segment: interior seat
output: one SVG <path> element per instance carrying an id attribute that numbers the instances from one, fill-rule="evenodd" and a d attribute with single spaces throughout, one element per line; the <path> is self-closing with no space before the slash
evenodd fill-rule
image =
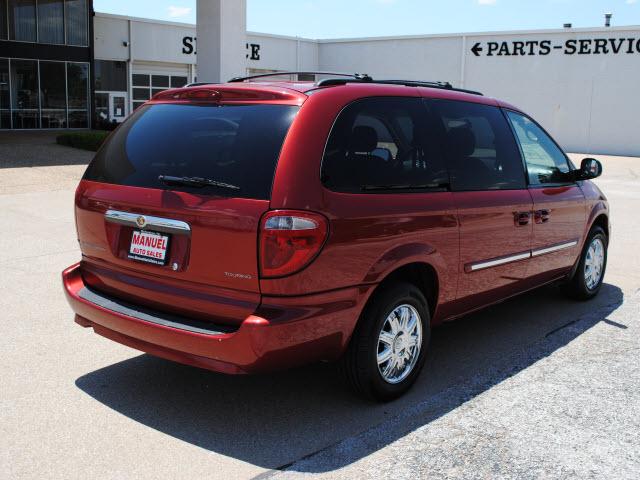
<path id="1" fill-rule="evenodd" d="M 463 188 L 472 188 L 476 185 L 481 185 L 492 184 L 493 175 L 489 167 L 480 159 L 472 156 L 476 148 L 476 139 L 474 134 L 470 128 L 465 126 L 451 128 L 447 133 L 447 151 L 451 164 L 452 178 L 454 183 Z"/>

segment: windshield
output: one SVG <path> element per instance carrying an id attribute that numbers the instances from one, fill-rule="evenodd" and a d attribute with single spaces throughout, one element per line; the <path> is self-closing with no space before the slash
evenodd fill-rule
<path id="1" fill-rule="evenodd" d="M 100 150 L 86 171 L 83 179 L 130 186 L 178 190 L 216 195 L 261 199 L 269 199 L 275 168 L 284 139 L 299 107 L 283 105 L 234 105 L 156 104 L 141 107 L 115 132 Z M 223 189 L 212 185 L 199 186 L 184 184 L 168 186 L 157 178 L 162 175 L 172 177 L 197 177 L 237 186 L 239 190 Z"/>

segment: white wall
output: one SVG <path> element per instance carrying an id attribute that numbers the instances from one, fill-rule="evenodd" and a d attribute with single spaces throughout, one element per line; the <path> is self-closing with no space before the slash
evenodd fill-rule
<path id="1" fill-rule="evenodd" d="M 553 45 L 564 46 L 567 40 L 623 39 L 633 38 L 640 43 L 640 27 L 624 28 L 608 28 L 467 34 L 345 40 L 312 40 L 247 32 L 246 44 L 259 44 L 259 59 L 250 59 L 251 48 L 245 49 L 237 63 L 245 68 L 272 70 L 319 70 L 368 73 L 378 78 L 394 78 L 449 81 L 454 85 L 482 91 L 485 95 L 497 97 L 521 108 L 538 120 L 568 151 L 640 156 L 640 141 L 638 115 L 640 111 L 640 52 L 626 53 L 627 43 L 620 53 L 579 54 L 567 55 L 563 49 L 551 49 L 548 55 L 487 55 L 487 42 L 505 42 L 548 41 Z M 136 19 L 131 20 L 131 49 L 134 62 L 153 62 L 170 66 L 196 64 L 196 53 L 184 53 L 183 37 L 196 37 L 195 25 Z M 128 39 L 127 17 L 99 14 L 95 18 L 95 58 L 127 60 L 129 50 L 121 44 Z M 483 50 L 477 57 L 471 50 L 477 42 Z"/>
<path id="2" fill-rule="evenodd" d="M 459 84 L 461 59 L 462 38 L 442 38 L 437 37 L 429 39 L 398 39 L 338 42 L 322 41 L 319 45 L 319 69 L 329 71 L 367 73 L 375 78 L 398 79 L 425 80 L 435 79 Z"/>
<path id="3" fill-rule="evenodd" d="M 320 42 L 319 69 L 369 73 L 375 77 L 449 81 L 455 86 L 478 90 L 516 105 L 534 117 L 569 151 L 640 156 L 640 141 L 638 115 L 640 111 L 640 52 L 635 44 L 640 38 L 640 28 L 610 28 L 600 29 L 563 30 L 418 37 L 399 39 L 330 40 Z M 608 43 L 608 54 L 601 48 L 598 53 L 565 55 L 564 45 L 567 40 L 600 39 L 619 41 L 634 37 L 634 53 L 627 53 L 628 44 L 625 40 L 620 53 L 614 54 Z M 535 55 L 487 55 L 487 42 L 507 42 L 512 53 L 514 41 L 549 41 L 552 46 L 561 45 L 562 49 L 551 49 L 547 55 L 540 55 L 537 47 Z M 477 56 L 470 50 L 478 41 L 483 51 Z M 591 52 L 596 49 L 592 41 Z M 523 53 L 529 53 L 528 45 Z"/>
<path id="4" fill-rule="evenodd" d="M 260 60 L 247 59 L 247 67 L 259 69 L 290 71 L 301 71 L 308 70 L 317 71 L 318 67 L 318 44 L 316 41 L 283 36 L 267 35 L 248 33 L 247 38 L 249 43 L 254 43 L 260 45 Z"/>
<path id="5" fill-rule="evenodd" d="M 94 54 L 96 59 L 121 60 L 129 60 L 129 50 L 131 50 L 131 60 L 137 60 L 185 64 L 193 64 L 196 60 L 194 53 L 188 54 L 183 51 L 184 46 L 183 41 L 184 37 L 195 37 L 196 33 L 195 26 L 187 24 L 164 22 L 102 14 L 97 14 L 94 18 L 94 29 L 95 49 Z M 130 47 L 124 46 L 123 42 L 130 42 Z M 132 31 L 129 37 L 129 27 Z"/>
<path id="6" fill-rule="evenodd" d="M 129 49 L 122 44 L 129 41 L 129 22 L 127 18 L 107 17 L 97 14 L 94 18 L 94 55 L 96 59 L 123 60 L 128 60 L 129 56 Z"/>

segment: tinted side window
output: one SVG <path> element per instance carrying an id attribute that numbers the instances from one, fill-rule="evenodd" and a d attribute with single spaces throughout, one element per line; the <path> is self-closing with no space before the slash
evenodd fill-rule
<path id="1" fill-rule="evenodd" d="M 353 103 L 345 108 L 336 120 L 327 143 L 322 166 L 322 181 L 328 189 L 345 192 L 359 192 L 388 190 L 415 190 L 444 188 L 449 180 L 438 143 L 437 132 L 421 100 L 417 98 L 386 97 L 365 99 Z"/>
<path id="2" fill-rule="evenodd" d="M 507 114 L 521 147 L 527 166 L 529 181 L 532 185 L 551 183 L 566 183 L 565 175 L 570 169 L 565 155 L 549 136 L 534 122 L 527 117 L 509 110 Z"/>
<path id="3" fill-rule="evenodd" d="M 446 159 L 451 177 L 452 189 L 457 191 L 480 190 L 513 189 L 526 188 L 525 179 L 521 156 L 511 130 L 501 111 L 496 107 L 466 102 L 445 100 L 428 100 L 427 102 L 435 117 L 439 119 Z"/>

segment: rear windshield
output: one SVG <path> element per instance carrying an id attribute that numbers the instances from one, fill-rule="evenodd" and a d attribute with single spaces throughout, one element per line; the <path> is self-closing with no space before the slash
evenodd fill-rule
<path id="1" fill-rule="evenodd" d="M 299 107 L 282 105 L 215 105 L 156 104 L 141 107 L 115 132 L 100 150 L 86 171 L 83 179 L 130 186 L 154 188 L 168 188 L 196 193 L 259 199 L 269 199 L 275 168 L 284 139 Z M 199 177 L 237 186 L 238 190 L 209 186 L 201 187 L 174 185 L 168 187 L 157 178 L 161 175 L 175 177 Z"/>

